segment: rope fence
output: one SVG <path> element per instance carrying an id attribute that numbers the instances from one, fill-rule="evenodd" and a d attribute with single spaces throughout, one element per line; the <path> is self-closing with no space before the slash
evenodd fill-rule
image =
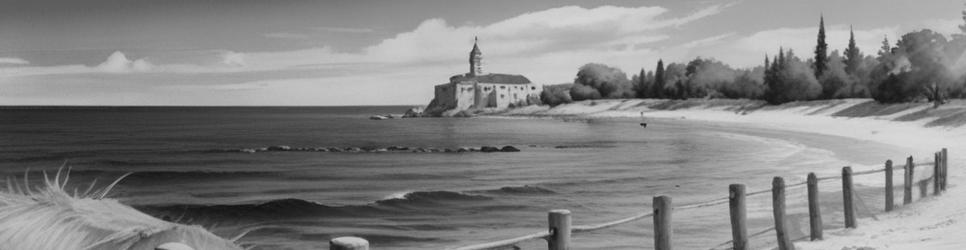
<path id="1" fill-rule="evenodd" d="M 884 211 L 889 212 L 895 209 L 895 191 L 901 187 L 903 198 L 902 205 L 911 204 L 913 195 L 913 186 L 919 186 L 918 198 L 927 197 L 929 184 L 933 182 L 933 195 L 940 195 L 946 188 L 948 161 L 947 148 L 934 153 L 934 161 L 915 164 L 911 155 L 903 167 L 894 169 L 891 160 L 885 161 L 885 167 L 855 172 L 849 166 L 843 167 L 841 175 L 818 177 L 813 173 L 809 173 L 805 181 L 785 185 L 783 177 L 773 177 L 772 188 L 745 193 L 745 184 L 730 184 L 729 189 L 729 196 L 680 206 L 672 206 L 671 196 L 655 196 L 651 211 L 608 222 L 589 225 L 571 225 L 571 215 L 569 210 L 560 209 L 552 210 L 548 213 L 548 230 L 513 238 L 455 248 L 455 250 L 516 249 L 518 244 L 539 239 L 547 240 L 549 250 L 562 250 L 570 248 L 572 235 L 578 233 L 586 233 L 615 227 L 648 218 L 653 218 L 654 245 L 656 250 L 668 250 L 672 247 L 671 218 L 673 212 L 729 204 L 732 239 L 709 249 L 727 249 L 744 250 L 748 249 L 748 239 L 774 232 L 779 250 L 795 249 L 786 224 L 785 204 L 786 191 L 803 187 L 807 187 L 809 235 L 795 240 L 821 240 L 823 231 L 821 206 L 819 204 L 818 186 L 821 181 L 832 180 L 841 180 L 842 186 L 841 194 L 845 228 L 857 228 L 856 200 L 864 213 L 877 220 L 872 210 L 855 188 L 852 177 L 885 173 L 885 182 Z M 772 193 L 772 207 L 774 225 L 751 234 L 747 233 L 746 198 Z M 353 237 L 340 237 L 330 240 L 330 250 L 369 250 L 368 243 L 364 239 Z M 914 173 L 917 167 L 933 166 L 932 175 L 926 178 L 916 179 Z M 893 185 L 895 171 L 902 171 L 903 177 L 901 185 Z M 340 242 L 353 242 L 349 246 Z M 366 244 L 358 244 L 360 240 Z"/>

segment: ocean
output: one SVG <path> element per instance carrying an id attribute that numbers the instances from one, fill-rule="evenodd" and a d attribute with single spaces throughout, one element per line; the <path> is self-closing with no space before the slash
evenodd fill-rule
<path id="1" fill-rule="evenodd" d="M 649 119 L 646 129 L 638 125 L 641 119 L 517 118 L 488 117 L 369 120 L 371 114 L 399 113 L 409 107 L 398 106 L 362 107 L 12 107 L 0 108 L 0 171 L 5 177 L 22 179 L 29 170 L 30 183 L 41 184 L 41 170 L 51 174 L 63 165 L 71 168 L 69 188 L 84 189 L 96 180 L 100 187 L 129 172 L 109 196 L 149 214 L 182 223 L 203 225 L 225 238 L 250 231 L 241 241 L 258 249 L 326 249 L 330 238 L 352 235 L 368 239 L 374 249 L 441 249 L 508 238 L 545 230 L 548 209 L 570 209 L 576 225 L 610 221 L 649 211 L 653 195 L 671 195 L 675 205 L 689 204 L 727 196 L 729 183 L 746 183 L 749 191 L 770 188 L 772 176 L 784 176 L 788 183 L 802 181 L 809 171 L 834 176 L 842 165 L 879 165 L 886 159 L 901 159 L 908 150 L 874 142 L 814 134 L 677 119 Z M 708 249 L 730 240 L 727 205 L 675 212 L 675 246 L 682 249 Z M 574 236 L 575 249 L 651 249 L 650 218 L 615 228 Z M 749 232 L 757 231 L 771 224 L 768 198 L 749 199 Z M 412 152 L 419 148 L 450 149 L 510 145 L 521 152 Z M 393 146 L 409 149 L 383 152 L 318 152 L 313 148 L 387 148 Z M 828 198 L 829 225 L 835 227 L 835 198 Z M 801 217 L 803 203 L 792 203 L 788 214 Z M 545 242 L 537 241 L 521 244 L 524 249 L 545 248 Z M 275 146 L 286 146 L 305 150 L 259 150 Z M 761 237 L 752 243 L 767 245 L 774 237 Z"/>

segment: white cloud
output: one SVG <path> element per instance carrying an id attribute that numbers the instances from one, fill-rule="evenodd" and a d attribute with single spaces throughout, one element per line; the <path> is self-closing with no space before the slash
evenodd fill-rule
<path id="1" fill-rule="evenodd" d="M 285 39 L 305 39 L 309 37 L 309 36 L 305 34 L 286 32 L 275 32 L 271 33 L 267 33 L 262 35 L 266 37 L 268 38 Z"/>
<path id="2" fill-rule="evenodd" d="M 222 59 L 221 63 L 230 66 L 241 67 L 246 65 L 245 58 L 245 54 L 237 52 L 231 51 L 226 51 L 221 54 Z"/>
<path id="3" fill-rule="evenodd" d="M 233 82 L 166 89 L 172 91 L 216 93 L 227 90 L 265 91 L 251 97 L 265 100 L 259 104 L 273 104 L 269 100 L 318 104 L 413 103 L 427 102 L 432 96 L 431 86 L 446 81 L 448 76 L 466 72 L 466 57 L 474 36 L 479 36 L 487 72 L 523 74 L 541 85 L 571 81 L 578 67 L 585 63 L 598 62 L 614 65 L 632 74 L 658 55 L 652 44 L 671 38 L 673 29 L 721 11 L 725 6 L 715 5 L 681 16 L 668 16 L 667 9 L 660 7 L 623 7 L 605 6 L 594 8 L 570 6 L 527 13 L 491 24 L 475 25 L 452 25 L 441 19 L 426 19 L 411 31 L 400 33 L 356 52 L 339 52 L 328 46 L 282 52 L 247 52 L 221 51 L 207 64 L 154 64 L 145 59 L 130 60 L 122 52 L 116 52 L 100 65 L 93 67 L 74 65 L 51 67 L 20 67 L 26 69 L 10 70 L 0 67 L 0 82 L 4 76 L 85 73 L 131 73 L 164 73 L 159 75 L 205 73 L 236 73 L 258 71 L 288 73 L 285 79 L 263 78 L 253 80 L 240 76 Z M 363 74 L 342 74 L 350 76 L 330 76 L 290 79 L 301 74 L 291 70 L 303 70 L 307 68 L 325 71 L 367 72 Z M 336 32 L 363 33 L 373 31 L 323 27 L 318 30 Z M 392 96 L 387 96 L 385 89 L 394 89 Z"/>
<path id="4" fill-rule="evenodd" d="M 733 32 L 696 40 L 686 43 L 682 44 L 681 47 L 690 49 L 691 48 L 705 47 L 720 44 L 726 39 L 734 36 L 736 33 Z"/>
<path id="5" fill-rule="evenodd" d="M 144 58 L 131 61 L 121 51 L 114 51 L 107 59 L 107 60 L 95 67 L 97 69 L 107 73 L 122 73 L 145 72 L 151 71 L 155 66 L 148 62 Z"/>
<path id="6" fill-rule="evenodd" d="M 29 64 L 29 61 L 20 58 L 10 57 L 0 57 L 0 65 L 5 64 L 25 65 Z"/>
<path id="7" fill-rule="evenodd" d="M 375 31 L 374 29 L 364 28 L 358 28 L 338 27 L 315 27 L 314 29 L 322 31 L 330 32 L 347 33 L 371 33 Z"/>
<path id="8" fill-rule="evenodd" d="M 424 21 L 413 31 L 401 33 L 376 45 L 364 48 L 364 54 L 372 60 L 388 62 L 397 62 L 456 61 L 465 56 L 467 46 L 453 46 L 472 43 L 471 37 L 480 37 L 485 56 L 518 56 L 522 54 L 528 54 L 590 48 L 603 49 L 614 45 L 631 46 L 649 43 L 666 38 L 667 34 L 658 31 L 666 28 L 675 27 L 720 12 L 723 6 L 715 5 L 682 17 L 670 18 L 661 18 L 668 10 L 661 7 L 626 7 L 604 6 L 589 9 L 576 6 L 567 6 L 524 14 L 485 26 L 451 26 L 441 19 L 432 19 Z"/>

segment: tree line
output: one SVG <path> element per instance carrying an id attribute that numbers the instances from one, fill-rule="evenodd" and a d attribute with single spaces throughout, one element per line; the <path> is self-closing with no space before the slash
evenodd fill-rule
<path id="1" fill-rule="evenodd" d="M 870 98 L 883 103 L 911 102 L 924 100 L 940 102 L 946 98 L 966 98 L 966 58 L 962 57 L 966 49 L 966 24 L 959 26 L 961 33 L 951 35 L 951 39 L 927 28 L 901 35 L 894 45 L 885 37 L 878 51 L 872 54 L 865 54 L 856 45 L 854 34 L 850 29 L 849 43 L 841 53 L 837 50 L 829 51 L 825 36 L 824 17 L 820 17 L 820 22 L 814 54 L 803 60 L 790 49 L 781 48 L 772 56 L 765 55 L 762 65 L 740 69 L 711 58 L 696 58 L 686 63 L 669 63 L 659 60 L 654 70 L 642 70 L 629 78 L 619 69 L 599 63 L 586 64 L 579 69 L 573 84 L 546 86 L 540 98 L 543 103 L 553 105 L 590 99 L 631 98 L 681 99 L 694 98 L 710 98 L 759 99 L 774 104 L 796 101 L 849 98 Z M 966 22 L 966 10 L 962 17 Z"/>

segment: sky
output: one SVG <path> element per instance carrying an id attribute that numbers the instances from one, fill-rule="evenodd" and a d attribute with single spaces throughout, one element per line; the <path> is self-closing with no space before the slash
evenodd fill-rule
<path id="1" fill-rule="evenodd" d="M 696 57 L 713 58 L 738 67 L 755 67 L 763 62 L 766 54 L 774 55 L 780 47 L 791 49 L 799 56 L 807 57 L 813 54 L 820 15 L 824 16 L 830 50 L 844 50 L 852 27 L 862 53 L 875 54 L 885 37 L 894 43 L 902 33 L 928 28 L 947 35 L 959 33 L 964 0 L 547 0 L 528 1 L 514 0 L 414 0 L 408 1 L 336 0 L 326 1 L 292 0 L 265 1 L 259 0 L 0 0 L 0 98 L 0 105 L 125 105 L 246 106 L 426 105 L 433 97 L 433 85 L 445 83 L 450 76 L 469 72 L 467 55 L 478 36 L 485 72 L 521 74 L 538 84 L 571 83 L 580 65 L 599 62 L 622 69 L 629 77 L 643 69 L 652 70 L 658 60 L 684 63 Z"/>

